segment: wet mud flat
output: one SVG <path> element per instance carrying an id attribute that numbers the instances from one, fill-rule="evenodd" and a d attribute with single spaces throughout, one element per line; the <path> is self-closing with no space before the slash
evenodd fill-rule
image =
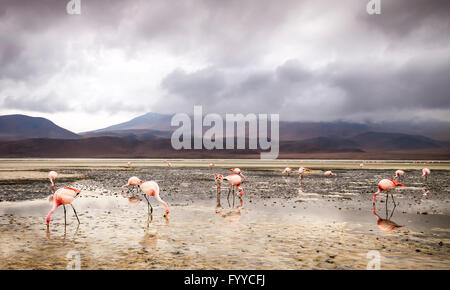
<path id="1" fill-rule="evenodd" d="M 82 190 L 82 194 L 73 202 L 82 223 L 78 226 L 69 206 L 68 211 L 68 226 L 64 227 L 63 209 L 59 207 L 53 216 L 49 233 L 46 229 L 45 218 L 51 206 L 46 200 L 50 190 L 48 182 L 38 181 L 25 184 L 0 185 L 0 246 L 0 269 L 65 269 L 75 255 L 79 255 L 81 269 L 366 269 L 369 260 L 368 253 L 374 250 L 380 254 L 380 269 L 450 269 L 450 243 L 449 170 L 434 170 L 428 181 L 424 182 L 417 170 L 407 171 L 403 182 L 407 187 L 394 191 L 395 202 L 399 204 L 394 206 L 391 197 L 387 202 L 384 194 L 379 195 L 376 208 L 372 208 L 372 196 L 380 179 L 393 177 L 392 169 L 363 170 L 345 169 L 333 170 L 339 176 L 330 178 L 324 177 L 318 169 L 304 178 L 300 187 L 296 174 L 282 178 L 280 171 L 255 168 L 245 171 L 244 196 L 242 207 L 237 198 L 235 209 L 227 203 L 227 187 L 223 185 L 220 208 L 216 203 L 216 188 L 213 178 L 215 173 L 227 174 L 223 168 L 156 168 L 148 167 L 125 170 L 61 168 L 57 173 L 86 175 L 86 179 L 57 183 L 55 187 L 72 186 Z M 154 208 L 152 219 L 148 218 L 146 201 L 139 197 L 129 200 L 134 194 L 121 195 L 120 187 L 133 175 L 158 182 L 162 190 L 161 197 L 169 203 L 171 210 L 168 220 L 163 217 L 163 209 L 154 199 L 150 199 Z M 402 227 L 389 231 L 382 230 L 377 223 L 378 219 L 374 212 L 383 219 L 389 219 Z"/>

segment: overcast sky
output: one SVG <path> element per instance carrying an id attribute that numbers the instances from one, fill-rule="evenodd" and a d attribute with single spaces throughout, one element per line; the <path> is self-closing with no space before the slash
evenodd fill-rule
<path id="1" fill-rule="evenodd" d="M 193 112 L 193 105 L 203 105 L 204 111 L 215 113 L 279 113 L 282 120 L 323 121 L 343 120 L 356 122 L 395 120 L 450 120 L 450 0 L 381 0 L 381 15 L 370 15 L 365 11 L 368 0 L 312 1 L 290 0 L 277 1 L 255 0 L 193 0 L 189 1 L 111 0 L 81 0 L 81 15 L 69 15 L 66 11 L 67 0 L 0 0 L 0 115 L 16 113 L 45 117 L 70 130 L 77 132 L 100 128 L 127 120 L 150 111 L 162 113 Z"/>

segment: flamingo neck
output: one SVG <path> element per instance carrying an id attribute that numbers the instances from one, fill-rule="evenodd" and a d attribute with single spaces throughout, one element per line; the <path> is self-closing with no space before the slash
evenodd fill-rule
<path id="1" fill-rule="evenodd" d="M 46 218 L 47 225 L 50 221 L 50 218 L 52 213 L 56 210 L 59 205 L 56 201 L 56 198 L 53 203 L 53 207 L 52 208 L 49 212 Z"/>
<path id="2" fill-rule="evenodd" d="M 159 202 L 165 207 L 165 212 L 168 213 L 169 213 L 169 209 L 170 211 L 168 204 L 160 198 L 159 193 L 158 191 L 155 195 L 155 197 L 158 201 Z"/>

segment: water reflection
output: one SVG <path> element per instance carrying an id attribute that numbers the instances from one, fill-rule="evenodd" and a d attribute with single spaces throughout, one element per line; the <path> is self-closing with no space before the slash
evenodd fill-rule
<path id="1" fill-rule="evenodd" d="M 73 242 L 78 234 L 79 228 L 80 228 L 80 224 L 77 224 L 77 226 L 72 236 L 72 240 Z M 67 225 L 65 225 L 64 228 L 63 241 L 65 241 L 67 236 Z M 46 235 L 47 239 L 51 240 L 51 234 L 49 229 L 47 226 Z"/>
<path id="2" fill-rule="evenodd" d="M 300 185 L 298 188 L 298 195 L 301 196 L 305 194 L 306 192 L 303 186 Z"/>
<path id="3" fill-rule="evenodd" d="M 136 196 L 126 196 L 123 191 L 121 193 L 122 197 L 128 199 L 128 201 L 131 205 L 135 205 L 140 203 L 142 200 L 142 199 Z"/>
<path id="4" fill-rule="evenodd" d="M 395 201 L 393 201 L 394 206 L 393 206 L 392 210 L 389 210 L 388 201 L 388 196 L 386 196 L 385 211 L 385 217 L 384 219 L 380 217 L 381 216 L 377 214 L 375 204 L 373 207 L 373 214 L 376 216 L 377 220 L 377 224 L 380 229 L 384 231 L 391 231 L 404 226 L 400 225 L 393 221 L 392 220 L 393 215 L 395 211 L 396 207 Z"/>
<path id="5" fill-rule="evenodd" d="M 153 227 L 150 227 L 151 223 L 153 220 L 151 213 L 148 217 L 145 232 L 144 230 L 144 235 L 142 239 L 139 243 L 142 246 L 147 249 L 154 249 L 157 247 L 158 239 L 159 236 L 157 231 L 152 231 Z"/>
<path id="6" fill-rule="evenodd" d="M 215 209 L 215 213 L 216 215 L 225 219 L 226 219 L 231 222 L 235 221 L 239 221 L 242 215 L 241 212 L 241 210 L 243 206 L 243 202 L 241 199 L 241 203 L 240 207 L 227 209 L 223 209 L 220 203 L 220 200 L 217 204 Z"/>

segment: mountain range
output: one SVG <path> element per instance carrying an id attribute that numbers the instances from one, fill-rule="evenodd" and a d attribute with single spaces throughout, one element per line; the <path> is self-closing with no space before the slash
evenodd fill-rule
<path id="1" fill-rule="evenodd" d="M 77 134 L 58 126 L 49 120 L 21 115 L 12 115 L 0 116 L 0 157 L 74 157 L 149 158 L 225 158 L 259 158 L 259 150 L 185 150 L 177 151 L 171 148 L 170 138 L 175 128 L 170 126 L 172 115 L 148 113 L 123 123 L 92 131 Z M 374 158 L 381 159 L 422 158 L 447 159 L 450 155 L 450 124 L 443 122 L 431 122 L 420 124 L 395 122 L 378 124 L 372 123 L 328 122 L 292 122 L 282 121 L 280 125 L 280 158 L 350 158 L 367 159 Z"/>

